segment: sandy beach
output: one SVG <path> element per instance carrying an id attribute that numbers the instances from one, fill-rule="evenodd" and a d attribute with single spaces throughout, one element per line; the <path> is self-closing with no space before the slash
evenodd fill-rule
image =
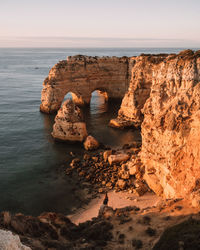
<path id="1" fill-rule="evenodd" d="M 125 192 L 120 192 L 110 191 L 109 193 L 108 191 L 108 196 L 109 200 L 108 205 L 112 207 L 113 209 L 126 207 L 127 206 L 136 206 L 140 208 L 140 209 L 144 209 L 148 207 L 152 207 L 157 205 L 161 200 L 161 198 L 152 193 L 147 193 L 140 197 L 137 196 L 124 191 Z M 101 194 L 100 196 L 92 200 L 90 203 L 73 214 L 68 216 L 73 223 L 78 224 L 86 221 L 98 216 L 99 209 L 102 203 L 104 198 L 104 194 Z"/>

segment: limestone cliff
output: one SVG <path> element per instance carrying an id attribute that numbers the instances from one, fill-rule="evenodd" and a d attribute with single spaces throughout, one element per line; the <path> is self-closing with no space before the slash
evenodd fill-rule
<path id="1" fill-rule="evenodd" d="M 145 174 L 145 178 L 150 187 L 158 194 L 168 198 L 181 197 L 192 198 L 194 202 L 198 202 L 200 182 L 200 148 L 199 148 L 200 134 L 200 51 L 194 52 L 190 50 L 181 52 L 177 55 L 171 55 L 167 57 L 154 68 L 152 74 L 153 78 L 150 96 L 146 102 L 143 109 L 144 119 L 142 126 L 142 145 L 141 158 L 146 167 Z M 195 197 L 198 199 L 193 199 Z"/>
<path id="2" fill-rule="evenodd" d="M 142 126 L 142 144 L 141 159 L 146 167 L 145 178 L 150 187 L 159 195 L 169 198 L 185 197 L 193 199 L 193 203 L 198 203 L 200 180 L 200 171 L 199 164 L 200 158 L 199 147 L 200 135 L 199 136 L 200 127 L 200 51 L 194 52 L 190 50 L 180 52 L 178 55 L 173 54 L 169 55 L 142 55 L 138 57 L 132 58 L 132 72 L 130 84 L 128 91 L 123 99 L 118 115 L 117 119 L 111 120 L 110 124 L 116 127 L 137 126 Z"/>
<path id="3" fill-rule="evenodd" d="M 129 67 L 131 70 L 131 76 L 130 81 L 129 88 L 124 97 L 119 111 L 117 118 L 110 121 L 110 126 L 121 128 L 126 127 L 132 126 L 137 127 L 141 126 L 143 120 L 143 116 L 141 111 L 146 101 L 149 97 L 152 84 L 154 80 L 154 76 L 153 72 L 160 67 L 160 63 L 169 55 L 165 54 L 160 54 L 158 55 L 143 55 L 136 57 L 132 57 L 130 60 Z"/>
<path id="4" fill-rule="evenodd" d="M 84 121 L 82 113 L 79 107 L 74 104 L 72 100 L 68 99 L 70 100 L 65 101 L 62 106 L 59 110 L 57 115 L 55 118 L 55 123 L 53 127 L 53 129 L 52 136 L 56 139 L 64 141 L 78 141 L 82 142 L 87 136 L 87 133 L 86 124 Z"/>
<path id="5" fill-rule="evenodd" d="M 79 56 L 75 56 L 69 57 L 65 60 L 58 63 L 50 70 L 48 77 L 44 80 L 42 93 L 41 100 L 40 111 L 47 113 L 51 113 L 57 111 L 60 107 L 63 100 L 65 96 L 68 92 L 72 93 L 73 100 L 75 103 L 80 105 L 89 103 L 91 98 L 91 93 L 96 90 L 99 90 L 104 93 L 105 91 L 109 98 L 120 98 L 122 99 L 127 89 L 130 74 L 129 69 L 129 58 L 125 57 L 120 58 L 116 57 L 93 57 L 77 55 Z"/>

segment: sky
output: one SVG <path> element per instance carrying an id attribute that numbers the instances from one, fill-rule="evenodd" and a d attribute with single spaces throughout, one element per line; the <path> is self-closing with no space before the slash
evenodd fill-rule
<path id="1" fill-rule="evenodd" d="M 0 0 L 0 47 L 192 47 L 200 47 L 200 0 L 99 0 Z"/>

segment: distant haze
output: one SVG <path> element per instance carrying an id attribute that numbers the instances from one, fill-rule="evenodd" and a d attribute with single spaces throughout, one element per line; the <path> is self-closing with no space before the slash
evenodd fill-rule
<path id="1" fill-rule="evenodd" d="M 72 0 L 13 0 L 2 0 L 0 3 L 0 47 L 200 47 L 200 0 L 169 0 L 167 1 L 157 0 Z"/>

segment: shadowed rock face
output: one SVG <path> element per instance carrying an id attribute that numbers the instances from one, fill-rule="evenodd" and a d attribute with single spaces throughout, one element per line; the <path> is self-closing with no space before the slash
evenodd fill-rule
<path id="1" fill-rule="evenodd" d="M 90 103 L 91 93 L 96 90 L 100 90 L 103 94 L 105 91 L 109 98 L 123 98 L 129 82 L 129 58 L 125 57 L 120 58 L 114 57 L 95 57 L 83 56 L 79 55 L 77 56 L 69 57 L 65 60 L 58 63 L 50 70 L 49 75 L 44 81 L 43 86 L 40 109 L 42 112 L 49 113 L 55 112 L 59 109 L 64 98 L 67 93 L 70 92 L 72 93 L 73 101 L 77 104 L 81 105 Z"/>
<path id="2" fill-rule="evenodd" d="M 111 231 L 113 226 L 110 222 L 105 220 L 101 218 L 95 218 L 91 221 L 87 221 L 82 223 L 77 226 L 70 221 L 67 217 L 61 214 L 49 212 L 50 213 L 44 213 L 37 217 L 28 216 L 21 214 L 12 215 L 8 212 L 2 212 L 0 215 L 0 228 L 12 231 L 6 234 L 2 234 L 2 230 L 0 230 L 0 244 L 2 243 L 11 248 L 1 248 L 1 250 L 5 249 L 36 250 L 53 249 L 51 250 L 64 249 L 95 249 L 99 248 L 101 249 L 112 239 L 112 235 Z M 4 244 L 7 242 L 1 242 L 4 237 L 10 245 Z M 10 238 L 11 232 L 18 235 L 14 237 Z M 19 244 L 19 247 L 14 248 L 16 245 L 20 243 L 19 236 L 21 241 L 24 245 Z M 9 243 L 9 238 L 16 240 L 13 245 L 11 240 Z"/>
<path id="3" fill-rule="evenodd" d="M 200 181 L 200 127 L 200 51 L 195 52 L 188 50 L 173 56 L 169 56 L 154 69 L 152 75 L 153 79 L 150 96 L 146 102 L 143 109 L 144 119 L 142 125 L 142 144 L 141 159 L 146 167 L 145 178 L 150 187 L 158 194 L 168 198 L 181 197 L 192 198 L 194 205 L 198 205 Z"/>

